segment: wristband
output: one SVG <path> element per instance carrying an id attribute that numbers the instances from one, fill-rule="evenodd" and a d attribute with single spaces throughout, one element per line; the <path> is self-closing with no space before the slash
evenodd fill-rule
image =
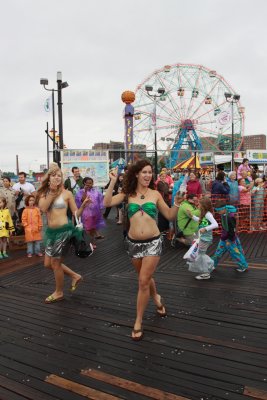
<path id="1" fill-rule="evenodd" d="M 181 206 L 177 205 L 174 201 L 174 206 L 178 208 Z"/>

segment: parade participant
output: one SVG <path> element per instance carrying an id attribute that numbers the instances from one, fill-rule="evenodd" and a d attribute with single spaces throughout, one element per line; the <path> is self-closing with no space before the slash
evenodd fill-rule
<path id="1" fill-rule="evenodd" d="M 0 259 L 7 258 L 8 256 L 6 249 L 7 247 L 7 240 L 10 236 L 14 230 L 13 222 L 8 208 L 7 207 L 7 201 L 5 197 L 0 197 Z"/>
<path id="2" fill-rule="evenodd" d="M 193 261 L 187 262 L 189 266 L 189 271 L 201 273 L 201 274 L 194 277 L 198 280 L 210 279 L 210 274 L 214 267 L 214 262 L 206 253 L 209 247 L 212 243 L 212 230 L 218 228 L 218 224 L 213 215 L 213 209 L 212 204 L 210 198 L 204 197 L 199 201 L 200 209 L 200 217 L 194 215 L 188 210 L 188 216 L 199 223 L 199 235 L 200 239 L 199 244 L 199 252 L 197 258 Z"/>
<path id="3" fill-rule="evenodd" d="M 147 306 L 150 296 L 156 305 L 157 314 L 162 317 L 166 315 L 166 308 L 162 296 L 158 294 L 153 276 L 160 259 L 162 248 L 162 239 L 156 222 L 158 209 L 168 220 L 174 220 L 177 213 L 177 206 L 169 208 L 162 198 L 161 194 L 154 189 L 152 165 L 148 160 L 140 160 L 135 164 L 131 165 L 124 180 L 123 188 L 123 192 L 112 197 L 113 188 L 116 182 L 118 173 L 116 169 L 110 171 L 110 184 L 107 190 L 104 200 L 104 206 L 114 206 L 124 201 L 128 203 L 127 209 L 130 225 L 126 239 L 126 244 L 128 248 L 128 253 L 139 277 L 139 286 L 137 298 L 137 312 L 135 321 L 131 336 L 134 341 L 140 341 L 143 337 L 143 329 L 142 325 L 143 315 Z"/>
<path id="4" fill-rule="evenodd" d="M 30 258 L 34 254 L 41 257 L 43 255 L 40 250 L 40 245 L 42 237 L 42 219 L 40 211 L 38 207 L 36 207 L 35 200 L 35 196 L 31 195 L 26 197 L 25 202 L 26 207 L 23 211 L 22 216 L 22 224 L 24 228 L 25 232 L 25 240 L 27 244 L 27 256 Z"/>
<path id="5" fill-rule="evenodd" d="M 90 198 L 90 202 L 83 209 L 81 217 L 84 228 L 91 237 L 92 244 L 94 249 L 96 248 L 95 238 L 99 235 L 98 230 L 104 227 L 105 223 L 102 215 L 103 203 L 103 195 L 97 189 L 93 187 L 93 179 L 89 177 L 83 178 L 83 184 L 84 188 L 78 191 L 75 197 L 75 201 L 78 208 L 82 205 L 83 201 L 87 198 Z"/>
<path id="6" fill-rule="evenodd" d="M 25 172 L 19 172 L 18 176 L 19 178 L 19 182 L 15 183 L 12 188 L 15 192 L 16 198 L 16 207 L 20 223 L 21 219 L 22 213 L 25 207 L 25 198 L 30 194 L 34 195 L 36 194 L 36 190 L 34 186 L 30 183 L 26 181 L 26 176 L 27 176 Z"/>
<path id="7" fill-rule="evenodd" d="M 12 189 L 11 180 L 9 177 L 5 176 L 3 178 L 3 186 L 0 190 L 0 196 L 2 196 L 6 198 L 7 202 L 7 207 L 9 210 L 12 218 L 14 216 L 15 212 L 16 205 L 15 204 L 15 198 L 16 198 L 14 190 Z"/>
<path id="8" fill-rule="evenodd" d="M 47 212 L 48 226 L 45 232 L 44 242 L 46 247 L 45 250 L 45 266 L 54 272 L 56 287 L 54 292 L 44 300 L 48 304 L 63 300 L 64 274 L 70 276 L 71 280 L 70 292 L 74 292 L 82 279 L 81 275 L 75 272 L 62 263 L 62 257 L 68 249 L 70 240 L 73 235 L 77 235 L 80 233 L 67 218 L 67 208 L 69 206 L 73 214 L 80 216 L 85 206 L 90 202 L 90 198 L 85 198 L 78 210 L 72 194 L 73 193 L 63 188 L 63 177 L 62 172 L 56 163 L 51 163 L 48 171 L 42 182 L 37 194 L 37 203 L 42 212 Z"/>
<path id="9" fill-rule="evenodd" d="M 247 270 L 248 266 L 240 241 L 236 233 L 236 220 L 234 215 L 237 211 L 235 207 L 231 205 L 227 205 L 225 201 L 221 200 L 216 202 L 215 207 L 215 211 L 221 215 L 222 231 L 220 240 L 214 255 L 212 258 L 214 261 L 214 268 L 216 268 L 218 264 L 219 260 L 225 252 L 228 252 L 233 260 L 237 261 L 238 267 L 236 270 L 238 272 L 244 272 Z"/>

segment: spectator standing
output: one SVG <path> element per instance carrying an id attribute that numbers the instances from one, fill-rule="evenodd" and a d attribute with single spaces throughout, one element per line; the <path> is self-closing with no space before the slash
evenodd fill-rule
<path id="1" fill-rule="evenodd" d="M 118 175 L 118 179 L 115 185 L 114 190 L 116 194 L 121 193 L 122 191 L 123 183 L 123 179 L 124 175 L 125 174 L 121 173 Z M 122 208 L 123 210 L 123 203 L 119 203 L 121 204 L 117 205 L 118 220 L 117 224 L 120 225 L 124 224 L 123 223 L 123 213 Z"/>
<path id="2" fill-rule="evenodd" d="M 30 195 L 26 197 L 25 202 L 26 207 L 22 214 L 22 224 L 24 228 L 25 232 L 25 240 L 27 244 L 27 257 L 32 257 L 33 253 L 40 257 L 43 255 L 40 250 L 40 245 L 42 237 L 41 233 L 42 231 L 42 219 L 40 211 L 38 207 L 36 207 L 35 200 L 35 196 Z"/>
<path id="3" fill-rule="evenodd" d="M 225 173 L 221 171 L 217 174 L 215 181 L 212 184 L 211 192 L 212 196 L 212 200 L 214 203 L 214 200 L 221 200 L 223 199 L 228 200 L 229 198 L 228 194 L 229 196 L 230 189 L 229 185 L 225 180 Z"/>
<path id="4" fill-rule="evenodd" d="M 2 196 L 6 198 L 7 202 L 7 208 L 9 209 L 12 219 L 14 215 L 16 207 L 15 202 L 16 197 L 15 194 L 14 190 L 12 188 L 11 183 L 11 179 L 8 177 L 4 176 L 3 179 L 3 186 L 0 190 L 0 196 Z"/>
<path id="5" fill-rule="evenodd" d="M 262 230 L 266 229 L 261 225 L 263 225 L 264 207 L 265 202 L 266 192 L 264 188 L 264 182 L 262 178 L 257 178 L 255 181 L 255 185 L 253 188 L 251 192 L 252 196 L 252 205 L 251 209 L 252 223 L 253 224 L 252 229 L 254 230 L 258 230 L 258 229 Z"/>
<path id="6" fill-rule="evenodd" d="M 241 172 L 241 178 L 245 180 L 246 186 L 250 189 L 252 189 L 254 185 L 254 181 L 251 179 L 253 178 L 248 176 L 248 172 L 244 170 L 244 171 Z"/>
<path id="7" fill-rule="evenodd" d="M 196 172 L 196 177 L 198 180 L 200 184 L 201 188 L 202 195 L 203 194 L 207 193 L 206 192 L 205 178 L 204 174 L 202 175 L 201 176 L 200 172 Z"/>
<path id="8" fill-rule="evenodd" d="M 242 178 L 242 172 L 245 171 L 251 175 L 252 171 L 252 169 L 249 165 L 249 160 L 246 158 L 244 158 L 241 164 L 238 168 L 237 173 L 237 177 L 238 179 Z M 248 178 L 250 181 L 252 180 L 250 176 L 248 176 Z"/>
<path id="9" fill-rule="evenodd" d="M 228 175 L 228 179 L 227 182 L 230 188 L 229 194 L 229 198 L 230 204 L 234 205 L 238 205 L 239 203 L 239 192 L 238 183 L 236 179 L 237 175 L 235 171 L 231 171 Z"/>
<path id="10" fill-rule="evenodd" d="M 189 176 L 189 179 L 187 183 L 187 195 L 192 194 L 197 196 L 200 197 L 202 193 L 202 189 L 199 181 L 196 176 L 192 171 Z"/>
<path id="11" fill-rule="evenodd" d="M 246 184 L 245 179 L 242 178 L 238 180 L 238 185 L 240 197 L 239 214 L 240 220 L 239 227 L 244 229 L 245 230 L 249 230 L 250 226 L 251 196 L 251 189 Z"/>
<path id="12" fill-rule="evenodd" d="M 169 185 L 166 180 L 166 174 L 163 170 L 162 172 L 161 170 L 159 179 L 156 185 L 157 190 L 161 195 L 165 203 L 169 206 L 170 206 L 169 195 Z M 169 230 L 169 220 L 167 219 L 159 212 L 158 215 L 158 223 L 159 231 L 162 232 L 167 233 L 165 232 Z"/>
<path id="13" fill-rule="evenodd" d="M 64 184 L 64 188 L 72 192 L 72 193 L 75 198 L 76 193 L 83 187 L 83 178 L 81 177 L 79 168 L 77 166 L 73 166 L 75 167 L 72 167 L 72 172 L 73 176 L 68 177 L 65 181 Z"/>
<path id="14" fill-rule="evenodd" d="M 7 207 L 7 202 L 5 197 L 0 197 L 0 259 L 6 258 L 8 257 L 6 249 L 7 247 L 7 240 L 10 236 L 14 230 L 13 222 L 8 208 Z"/>
<path id="15" fill-rule="evenodd" d="M 36 194 L 36 190 L 34 186 L 30 183 L 26 181 L 26 176 L 27 176 L 25 172 L 19 172 L 19 182 L 15 183 L 12 188 L 15 192 L 16 198 L 16 207 L 19 219 L 19 222 L 21 222 L 22 213 L 25 208 L 25 198 L 30 194 L 34 195 Z"/>

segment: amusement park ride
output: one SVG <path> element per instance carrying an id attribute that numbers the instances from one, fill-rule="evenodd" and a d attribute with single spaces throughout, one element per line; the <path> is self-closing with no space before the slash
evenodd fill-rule
<path id="1" fill-rule="evenodd" d="M 135 100 L 129 101 L 128 105 L 133 102 L 133 128 L 131 146 L 145 145 L 147 151 L 154 151 L 164 158 L 167 166 L 172 167 L 179 161 L 189 157 L 195 151 L 216 152 L 223 153 L 239 150 L 242 143 L 244 131 L 244 108 L 240 105 L 239 97 L 225 79 L 214 71 L 200 65 L 188 64 L 174 64 L 155 71 L 138 86 L 135 92 Z M 239 98 L 231 106 L 227 100 L 226 95 Z"/>

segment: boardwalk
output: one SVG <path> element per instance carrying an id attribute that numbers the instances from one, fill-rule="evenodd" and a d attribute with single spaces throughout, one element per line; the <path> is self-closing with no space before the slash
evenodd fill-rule
<path id="1" fill-rule="evenodd" d="M 156 274 L 159 291 L 164 297 L 167 305 L 168 317 L 162 319 L 156 316 L 153 304 L 149 305 L 144 322 L 145 336 L 141 342 L 135 343 L 130 339 L 135 313 L 136 277 L 125 253 L 120 230 L 113 221 L 108 221 L 105 240 L 99 242 L 97 250 L 88 260 L 81 260 L 70 254 L 66 263 L 75 266 L 85 279 L 75 294 L 68 294 L 69 282 L 66 281 L 66 300 L 52 305 L 45 305 L 42 300 L 53 291 L 53 278 L 51 272 L 45 270 L 40 263 L 30 260 L 30 266 L 24 268 L 24 263 L 29 261 L 23 255 L 15 260 L 0 263 L 0 286 L 0 317 L 1 321 L 0 338 L 0 400 L 76 400 L 93 399 L 100 400 L 123 399 L 131 400 L 160 399 L 174 400 L 183 399 L 267 399 L 267 275 L 266 262 L 267 258 L 266 233 L 242 236 L 251 268 L 246 274 L 238 274 L 229 260 L 213 274 L 211 281 L 196 281 L 186 268 L 182 260 L 183 248 L 167 248 Z"/>

